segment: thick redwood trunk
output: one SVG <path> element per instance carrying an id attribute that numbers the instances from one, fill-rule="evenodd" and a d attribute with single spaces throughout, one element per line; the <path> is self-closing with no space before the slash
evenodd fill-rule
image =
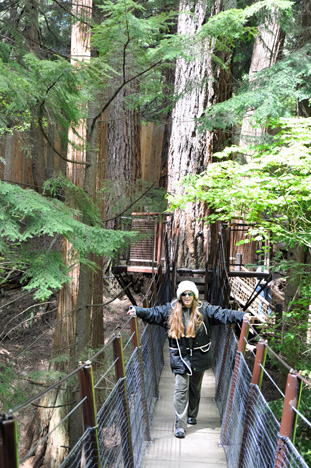
<path id="1" fill-rule="evenodd" d="M 81 333 L 81 314 L 82 306 L 79 297 L 83 297 L 83 303 L 91 302 L 91 295 L 86 294 L 90 285 L 86 270 L 81 271 L 72 251 L 72 246 L 65 240 L 63 246 L 63 257 L 70 270 L 71 281 L 63 286 L 59 296 L 57 318 L 59 322 L 55 329 L 54 342 L 54 362 L 51 369 L 58 371 L 63 371 L 67 373 L 78 365 L 78 358 L 83 348 L 90 338 L 89 316 L 83 316 L 83 329 Z M 68 449 L 81 434 L 81 417 L 79 416 L 70 420 L 71 426 L 70 430 L 67 422 L 61 425 L 50 436 L 44 449 L 36 454 L 36 463 L 39 467 L 41 462 L 47 468 L 57 468 L 68 453 Z M 85 143 L 87 136 L 86 122 L 81 121 L 77 134 L 70 130 L 69 135 L 69 141 L 73 143 L 68 145 L 67 158 L 74 163 L 67 162 L 67 177 L 71 182 L 80 187 L 84 186 L 86 177 L 85 166 L 86 158 Z M 44 409 L 40 411 L 36 418 L 49 426 L 42 429 L 50 432 L 68 413 L 68 401 L 74 401 L 75 397 L 70 388 L 64 383 L 61 390 L 56 390 L 53 395 L 48 395 L 44 400 L 43 405 L 51 407 L 47 420 Z M 90 56 L 90 35 L 82 28 L 80 23 L 76 23 L 72 29 L 72 62 L 78 64 L 79 57 L 83 57 L 84 61 Z M 73 5 L 74 12 L 77 17 L 82 14 L 91 15 L 92 0 L 79 0 L 79 4 Z M 57 361 L 58 356 L 64 356 L 68 359 Z M 42 434 L 34 434 L 34 439 L 40 438 Z M 93 168 L 89 169 L 91 173 Z"/>
<path id="2" fill-rule="evenodd" d="M 200 174 L 211 161 L 214 144 L 214 133 L 207 131 L 203 134 L 199 133 L 195 120 L 200 117 L 205 109 L 218 99 L 216 92 L 214 79 L 216 79 L 218 72 L 212 63 L 211 54 L 213 45 L 208 39 L 196 46 L 196 60 L 189 63 L 182 59 L 177 59 L 175 78 L 175 95 L 183 94 L 175 106 L 172 116 L 172 128 L 168 160 L 168 192 L 177 195 L 183 191 L 182 187 L 178 185 L 183 178 L 189 174 Z M 176 231 L 179 227 L 180 245 L 178 259 L 178 266 L 193 268 L 203 267 L 205 260 L 205 252 L 207 237 L 207 227 L 203 219 L 206 214 L 206 208 L 202 203 L 192 204 L 188 203 L 185 210 L 179 210 L 175 212 L 173 230 Z M 180 2 L 180 11 L 186 12 L 180 14 L 178 24 L 178 32 L 182 34 L 193 34 L 200 29 L 209 16 L 216 14 L 221 10 L 221 0 L 215 2 L 212 10 L 208 10 L 208 2 L 201 0 L 197 2 Z"/>
<path id="3" fill-rule="evenodd" d="M 106 201 L 106 214 L 109 218 L 113 214 L 118 214 L 124 206 L 117 205 L 121 198 L 127 205 L 131 195 L 133 184 L 142 177 L 141 164 L 141 144 L 140 137 L 141 129 L 139 115 L 137 112 L 128 110 L 124 105 L 124 99 L 128 93 L 124 87 L 109 107 L 108 113 L 107 140 L 106 173 L 106 179 L 110 181 L 112 190 L 107 194 Z M 116 223 L 112 222 L 109 227 L 114 227 Z"/>

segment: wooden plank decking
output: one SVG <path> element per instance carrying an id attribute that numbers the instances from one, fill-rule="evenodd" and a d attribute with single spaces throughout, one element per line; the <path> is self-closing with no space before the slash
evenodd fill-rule
<path id="1" fill-rule="evenodd" d="M 226 468 L 226 462 L 223 448 L 219 446 L 220 434 L 220 420 L 218 410 L 214 401 L 215 385 L 214 376 L 211 370 L 206 371 L 203 381 L 200 408 L 197 425 L 193 426 L 188 425 L 185 439 L 178 439 L 174 437 L 174 410 L 173 406 L 174 378 L 169 366 L 169 353 L 167 342 L 164 350 L 165 364 L 161 377 L 159 390 L 160 396 L 155 412 L 151 429 L 152 441 L 145 455 L 143 467 L 146 468 L 190 468 Z"/>

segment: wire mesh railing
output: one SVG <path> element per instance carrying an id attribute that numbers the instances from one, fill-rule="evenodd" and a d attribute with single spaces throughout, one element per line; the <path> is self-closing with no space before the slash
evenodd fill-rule
<path id="1" fill-rule="evenodd" d="M 213 368 L 215 379 L 215 399 L 220 415 L 222 420 L 225 409 L 232 374 L 236 355 L 237 345 L 237 339 L 231 327 L 226 327 L 222 325 L 215 325 L 211 327 L 211 337 L 213 360 Z"/>
<path id="2" fill-rule="evenodd" d="M 61 464 L 61 468 L 86 467 L 141 467 L 144 453 L 150 441 L 150 427 L 157 398 L 160 375 L 164 363 L 163 348 L 165 337 L 164 328 L 147 326 L 143 328 L 140 346 L 137 318 L 132 318 L 126 323 L 131 325 L 131 333 L 124 334 L 128 340 L 123 347 L 121 333 L 108 341 L 107 345 L 90 359 L 46 390 L 28 400 L 0 418 L 0 468 L 18 468 L 20 462 L 25 462 L 48 443 L 52 433 L 62 426 L 68 424 L 68 420 L 78 410 L 83 412 L 83 434 Z M 17 421 L 21 412 L 45 396 L 51 391 L 55 392 L 60 385 L 63 389 L 69 379 L 72 385 L 76 387 L 80 384 L 80 400 L 76 405 L 68 404 L 69 411 L 60 421 L 19 460 L 19 442 L 17 438 Z M 99 362 L 102 366 L 102 374 L 94 385 L 92 362 L 96 365 L 101 353 L 104 353 L 106 362 Z M 106 395 L 98 413 L 96 415 L 95 403 L 103 400 L 102 392 Z M 114 369 L 115 376 L 110 376 Z M 133 351 L 128 350 L 132 344 Z M 79 375 L 79 383 L 76 382 Z"/>
<path id="3" fill-rule="evenodd" d="M 150 430 L 156 402 L 159 395 L 159 379 L 164 362 L 163 353 L 163 346 L 165 339 L 164 329 L 154 325 L 145 327 L 139 338 L 137 318 L 132 318 L 128 323 L 132 324 L 124 345 L 120 334 L 114 337 L 104 348 L 106 358 L 111 347 L 111 360 L 104 367 L 105 371 L 94 386 L 90 363 L 95 361 L 104 350 L 99 351 L 87 362 L 60 381 L 62 383 L 78 374 L 80 382 L 81 400 L 69 413 L 66 418 L 78 408 L 82 408 L 84 425 L 83 434 L 62 463 L 60 468 L 74 468 L 82 466 L 87 468 L 112 467 L 138 468 L 142 466 L 145 452 L 150 442 Z M 222 421 L 221 442 L 224 448 L 229 468 L 270 468 L 309 467 L 295 447 L 289 435 L 293 425 L 292 413 L 287 430 L 277 420 L 260 390 L 264 367 L 264 360 L 259 350 L 268 348 L 265 343 L 258 343 L 253 373 L 249 370 L 244 357 L 247 335 L 244 326 L 251 326 L 244 321 L 239 342 L 230 326 L 217 325 L 212 327 L 212 339 L 213 363 L 216 385 L 215 397 Z M 13 417 L 0 422 L 0 434 L 2 438 L 0 446 L 0 461 L 5 468 L 18 468 L 15 446 L 8 454 L 8 444 L 4 455 L 3 448 L 9 435 L 16 431 L 12 424 Z M 97 392 L 101 392 L 102 384 L 114 367 L 116 379 L 98 412 L 94 411 Z M 284 409 L 291 413 L 298 412 L 298 399 L 292 393 L 289 399 L 287 389 L 284 401 Z M 290 376 L 297 382 L 300 377 L 290 372 Z M 38 399 L 40 395 L 28 401 L 29 405 Z M 39 443 L 44 443 L 47 436 Z M 133 351 L 129 352 L 132 344 Z"/>
<path id="4" fill-rule="evenodd" d="M 295 429 L 295 416 L 305 417 L 298 412 L 299 400 L 299 384 L 304 378 L 290 369 L 288 376 L 284 398 L 282 418 L 280 423 L 261 392 L 261 386 L 265 362 L 265 357 L 268 347 L 266 342 L 260 341 L 257 346 L 256 357 L 252 374 L 244 357 L 249 324 L 243 323 L 240 339 L 237 344 L 233 331 L 230 327 L 221 325 L 213 328 L 212 336 L 214 351 L 214 369 L 216 385 L 216 403 L 219 409 L 222 421 L 221 430 L 221 442 L 225 451 L 228 468 L 299 468 L 305 468 L 309 466 L 298 451 L 292 440 Z"/>
<path id="5" fill-rule="evenodd" d="M 161 372 L 164 361 L 163 356 L 163 346 L 165 338 L 164 330 L 159 327 L 146 325 L 141 338 L 141 346 L 135 348 L 126 366 L 124 376 L 119 379 L 97 414 L 97 427 L 87 428 L 87 433 L 81 438 L 61 465 L 61 468 L 75 468 L 83 461 L 84 465 L 91 468 L 104 467 L 114 468 L 121 467 L 134 468 L 142 466 L 145 451 L 150 441 L 150 427 L 155 406 L 158 395 L 157 390 Z M 96 430 L 96 437 L 93 436 Z M 97 438 L 97 447 L 95 442 Z"/>

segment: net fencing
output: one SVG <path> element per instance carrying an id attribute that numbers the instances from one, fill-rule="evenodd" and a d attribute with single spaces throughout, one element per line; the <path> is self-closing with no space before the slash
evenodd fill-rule
<path id="1" fill-rule="evenodd" d="M 228 392 L 235 361 L 237 346 L 237 340 L 231 327 L 222 325 L 213 325 L 211 328 L 211 337 L 213 361 L 213 368 L 215 379 L 215 399 L 220 415 L 221 420 L 222 420 L 227 400 Z"/>
<path id="2" fill-rule="evenodd" d="M 144 372 L 144 379 L 147 403 L 148 411 L 151 424 L 154 411 L 156 402 L 159 395 L 158 392 L 160 377 L 164 363 L 163 348 L 166 336 L 164 328 L 153 325 L 151 326 L 147 325 L 141 337 L 141 348 Z"/>
<path id="3" fill-rule="evenodd" d="M 228 468 L 310 468 L 294 446 L 290 439 L 279 437 L 280 424 L 274 415 L 258 386 L 251 383 L 252 376 L 244 357 L 237 349 L 237 341 L 231 327 L 222 325 L 212 326 L 213 369 L 215 376 L 216 391 L 215 397 L 222 421 L 221 430 L 221 443 L 224 448 Z"/>
<path id="4" fill-rule="evenodd" d="M 157 390 L 164 361 L 163 354 L 163 347 L 165 339 L 164 328 L 146 325 L 141 338 L 141 346 L 135 349 L 126 366 L 124 379 L 119 379 L 97 414 L 97 426 L 86 431 L 67 457 L 62 463 L 60 468 L 74 468 L 82 466 L 86 468 L 108 468 L 126 467 L 141 468 L 146 448 L 150 442 L 150 427 L 158 394 Z"/>
<path id="5" fill-rule="evenodd" d="M 240 457 L 240 463 L 245 467 L 255 466 L 259 468 L 271 468 L 275 466 L 275 457 L 280 426 L 274 415 L 263 396 L 258 386 L 251 384 L 250 389 L 248 404 L 246 411 L 244 431 Z"/>
<path id="6" fill-rule="evenodd" d="M 145 453 L 150 441 L 150 428 L 158 395 L 160 374 L 164 363 L 163 346 L 166 336 L 163 328 L 152 325 L 145 327 L 141 340 L 141 346 L 134 351 L 127 364 L 124 378 L 118 380 L 97 415 L 97 426 L 86 431 L 61 466 L 61 468 L 74 468 L 82 466 L 88 468 L 113 467 L 138 468 L 142 467 Z M 280 425 L 257 385 L 251 383 L 252 375 L 242 353 L 237 352 L 237 341 L 231 326 L 215 325 L 211 329 L 212 338 L 213 364 L 216 387 L 216 401 L 222 421 L 221 430 L 221 443 L 224 448 L 228 468 L 308 468 L 307 464 L 289 439 L 279 437 Z"/>
<path id="7" fill-rule="evenodd" d="M 82 466 L 86 468 L 98 468 L 99 464 L 99 457 L 98 453 L 97 444 L 94 440 L 94 435 L 96 438 L 96 429 L 92 428 L 88 428 L 83 435 L 78 441 L 70 453 L 62 463 L 59 468 L 74 468 Z"/>
<path id="8" fill-rule="evenodd" d="M 250 371 L 241 353 L 237 353 L 236 360 L 240 361 L 237 371 L 235 366 L 231 381 L 230 390 L 228 395 L 226 407 L 223 418 L 221 430 L 221 442 L 224 448 L 227 460 L 227 466 L 232 467 L 238 466 L 239 456 L 242 439 L 246 409 L 247 405 L 251 376 Z"/>
<path id="9" fill-rule="evenodd" d="M 309 466 L 304 460 L 297 450 L 294 446 L 292 442 L 289 438 L 280 437 L 280 443 L 277 452 L 275 467 L 278 468 L 309 468 Z"/>

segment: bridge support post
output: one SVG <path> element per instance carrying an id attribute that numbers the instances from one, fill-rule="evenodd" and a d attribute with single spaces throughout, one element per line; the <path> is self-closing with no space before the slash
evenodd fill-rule
<path id="1" fill-rule="evenodd" d="M 19 466 L 18 448 L 17 437 L 17 425 L 12 413 L 10 412 L 7 414 L 0 415 L 0 466 L 7 468 L 18 468 Z"/>
<path id="2" fill-rule="evenodd" d="M 133 340 L 132 338 L 134 352 L 137 347 L 138 363 L 139 381 L 139 385 L 141 397 L 143 417 L 145 428 L 145 441 L 151 441 L 150 426 L 149 415 L 148 411 L 146 393 L 144 377 L 142 356 L 141 351 L 137 317 L 132 317 L 130 323 L 131 331 L 133 335 Z"/>
<path id="3" fill-rule="evenodd" d="M 267 353 L 266 340 L 260 340 L 257 346 L 256 355 L 254 365 L 248 400 L 245 417 L 245 422 L 243 431 L 242 442 L 240 452 L 239 464 L 237 465 L 241 468 L 244 466 L 245 453 L 247 444 L 247 438 L 250 428 L 251 422 L 251 418 L 253 403 L 253 399 L 255 391 L 255 386 L 261 388 L 263 373 L 263 366 L 264 368 Z"/>
<path id="4" fill-rule="evenodd" d="M 83 427 L 84 433 L 87 429 L 91 429 L 90 436 L 91 448 L 92 466 L 95 468 L 100 467 L 99 443 L 98 436 L 96 411 L 93 374 L 92 367 L 90 361 L 88 361 L 82 365 L 80 362 L 81 368 L 79 372 L 80 394 L 82 399 L 86 398 L 82 405 L 83 421 Z"/>
<path id="5" fill-rule="evenodd" d="M 294 441 L 297 416 L 293 408 L 298 408 L 299 404 L 301 387 L 301 381 L 296 374 L 291 371 L 288 375 L 287 380 L 286 387 L 280 430 L 278 437 L 275 468 L 280 468 L 286 466 L 285 462 L 288 456 L 286 448 L 286 439 L 288 438 Z"/>
<path id="6" fill-rule="evenodd" d="M 114 358 L 116 362 L 115 364 L 116 380 L 117 383 L 119 379 L 121 380 L 120 395 L 122 403 L 122 414 L 121 416 L 123 420 L 120 428 L 124 465 L 125 468 L 135 468 L 133 449 L 131 429 L 129 410 L 128 398 L 126 381 L 125 374 L 124 356 L 123 351 L 122 338 L 119 334 L 113 341 Z"/>
<path id="7" fill-rule="evenodd" d="M 223 445 L 227 445 L 228 431 L 229 427 L 229 423 L 231 416 L 235 391 L 236 387 L 240 364 L 241 359 L 241 355 L 244 355 L 246 347 L 246 341 L 248 336 L 249 330 L 249 322 L 248 318 L 244 318 L 243 320 L 241 332 L 238 345 L 234 368 L 232 376 L 231 385 L 228 396 L 228 400 L 225 413 L 225 419 L 223 424 L 223 428 L 221 436 L 221 442 Z"/>

